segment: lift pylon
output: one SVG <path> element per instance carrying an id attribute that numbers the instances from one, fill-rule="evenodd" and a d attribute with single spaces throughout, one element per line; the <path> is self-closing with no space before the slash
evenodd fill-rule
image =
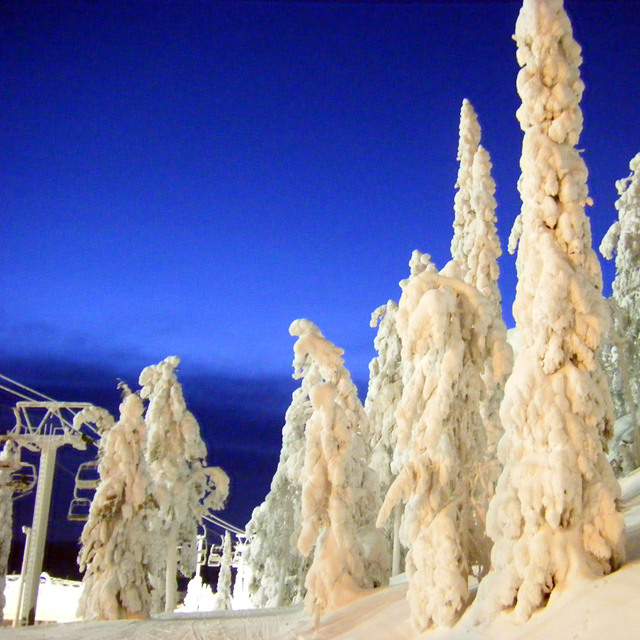
<path id="1" fill-rule="evenodd" d="M 71 425 L 64 412 L 71 412 L 71 417 L 82 410 L 94 407 L 89 403 L 70 403 L 50 401 L 22 401 L 17 403 L 14 409 L 17 425 L 0 440 L 9 440 L 32 451 L 40 452 L 40 458 L 30 544 L 25 559 L 26 575 L 24 579 L 24 588 L 19 606 L 20 619 L 15 619 L 18 625 L 35 624 L 35 617 L 39 582 L 42 566 L 49 516 L 49 512 L 57 449 L 68 444 L 77 449 L 84 450 L 91 439 L 80 430 L 82 423 L 75 420 Z"/>

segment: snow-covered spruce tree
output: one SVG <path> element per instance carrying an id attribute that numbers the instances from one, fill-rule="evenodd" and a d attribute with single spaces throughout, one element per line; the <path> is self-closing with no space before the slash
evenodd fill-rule
<path id="1" fill-rule="evenodd" d="M 176 578 L 178 566 L 183 575 L 191 575 L 195 572 L 197 528 L 201 521 L 204 500 L 210 478 L 205 467 L 206 447 L 200 436 L 199 426 L 193 414 L 187 410 L 181 387 L 174 372 L 180 362 L 177 356 L 170 356 L 158 364 L 147 367 L 140 373 L 141 397 L 150 400 L 145 416 L 148 432 L 147 461 L 152 480 L 153 493 L 159 508 L 158 515 L 154 524 L 158 549 L 152 579 L 154 590 L 154 610 L 160 607 L 164 599 L 164 611 L 174 611 L 176 604 Z M 228 479 L 222 470 L 216 469 L 223 482 L 218 482 L 215 489 L 222 495 L 214 496 L 219 504 L 225 501 L 228 488 Z M 178 543 L 181 549 L 181 556 L 177 556 Z"/>
<path id="2" fill-rule="evenodd" d="M 270 486 L 270 490 L 262 504 L 255 508 L 245 530 L 249 541 L 243 553 L 243 562 L 247 576 L 249 597 L 253 606 L 260 608 L 290 605 L 302 601 L 305 593 L 304 583 L 311 560 L 301 555 L 296 546 L 301 526 L 301 489 L 299 479 L 304 460 L 304 428 L 312 412 L 311 404 L 308 397 L 310 388 L 321 380 L 316 366 L 313 372 L 309 372 L 302 381 L 301 387 L 293 392 L 291 404 L 286 413 L 282 436 L 283 440 L 278 465 Z"/>
<path id="3" fill-rule="evenodd" d="M 498 259 L 502 254 L 496 227 L 496 218 L 495 183 L 491 174 L 492 165 L 489 154 L 480 144 L 473 158 L 471 192 L 470 197 L 472 216 L 468 224 L 467 235 L 468 239 L 467 250 L 461 263 L 464 273 L 463 280 L 475 287 L 493 304 L 495 316 L 501 316 L 501 297 L 497 282 L 499 275 Z"/>
<path id="4" fill-rule="evenodd" d="M 427 255 L 421 255 L 424 270 L 401 283 L 402 290 L 397 319 L 397 329 L 402 342 L 402 359 L 408 363 L 401 399 L 396 409 L 397 443 L 394 464 L 399 471 L 387 494 L 378 518 L 379 526 L 387 519 L 396 505 L 405 503 L 400 528 L 401 541 L 408 548 L 406 567 L 409 580 L 408 598 L 414 625 L 421 631 L 432 625 L 440 626 L 451 624 L 468 599 L 468 577 L 473 567 L 485 562 L 483 550 L 476 545 L 478 526 L 472 500 L 486 446 L 486 438 L 480 414 L 480 404 L 485 392 L 483 376 L 487 359 L 493 360 L 496 372 L 500 373 L 500 362 L 506 360 L 505 337 L 498 341 L 492 305 L 478 290 L 461 280 L 458 265 L 454 260 L 439 274 Z"/>
<path id="5" fill-rule="evenodd" d="M 151 549 L 148 531 L 150 517 L 157 507 L 150 491 L 150 480 L 145 458 L 146 428 L 143 416 L 144 407 L 140 397 L 123 385 L 123 398 L 120 408 L 120 420 L 102 433 L 99 468 L 100 479 L 81 538 L 81 549 L 78 560 L 83 575 L 83 589 L 78 608 L 78 616 L 82 618 L 111 620 L 126 618 L 146 618 L 150 615 L 151 602 L 149 574 Z"/>
<path id="6" fill-rule="evenodd" d="M 197 573 L 189 582 L 187 586 L 187 591 L 183 603 L 177 610 L 187 612 L 209 612 L 215 609 L 215 596 L 209 584 L 205 583 L 199 573 Z"/>
<path id="7" fill-rule="evenodd" d="M 505 433 L 499 444 L 499 456 L 504 465 L 487 517 L 487 530 L 494 542 L 491 573 L 480 584 L 474 616 L 483 620 L 504 608 L 515 606 L 516 620 L 525 621 L 555 587 L 581 575 L 608 572 L 620 565 L 623 555 L 623 521 L 615 506 L 620 491 L 604 452 L 614 419 L 610 395 L 596 355 L 606 323 L 600 267 L 591 245 L 590 223 L 583 210 L 588 202 L 586 166 L 575 148 L 583 125 L 579 103 L 584 86 L 579 75 L 581 56 L 561 0 L 524 0 L 516 26 L 517 58 L 521 68 L 516 86 L 523 102 L 517 113 L 524 134 L 519 187 L 522 199 L 517 267 L 519 278 L 514 309 L 521 345 L 500 412 Z"/>
<path id="8" fill-rule="evenodd" d="M 460 115 L 458 155 L 459 168 L 456 184 L 457 190 L 454 201 L 454 221 L 453 226 L 454 232 L 451 244 L 451 254 L 454 260 L 458 261 L 462 269 L 465 277 L 467 269 L 465 256 L 470 253 L 469 233 L 471 220 L 475 217 L 472 210 L 471 195 L 473 188 L 473 182 L 472 169 L 474 157 L 478 149 L 481 137 L 481 132 L 476 113 L 469 101 L 465 99 L 462 104 Z"/>
<path id="9" fill-rule="evenodd" d="M 294 378 L 303 378 L 316 368 L 321 378 L 308 392 L 313 412 L 307 422 L 305 432 L 305 458 L 300 477 L 302 488 L 302 527 L 296 546 L 305 557 L 315 548 L 313 560 L 305 581 L 307 609 L 318 619 L 325 613 L 348 602 L 359 590 L 372 584 L 365 571 L 363 548 L 358 537 L 358 525 L 373 517 L 373 478 L 367 466 L 369 456 L 366 447 L 366 415 L 342 358 L 343 350 L 330 343 L 312 322 L 304 319 L 294 321 L 289 329 L 290 335 L 299 337 L 294 346 Z"/>
<path id="10" fill-rule="evenodd" d="M 625 435 L 624 439 L 616 437 L 617 448 L 611 452 L 615 468 L 621 473 L 627 473 L 640 465 L 640 441 L 638 409 L 640 405 L 640 303 L 640 153 L 630 161 L 631 174 L 628 178 L 617 181 L 616 186 L 620 197 L 615 204 L 619 218 L 606 233 L 599 250 L 609 260 L 615 252 L 616 275 L 612 287 L 612 296 L 609 301 L 612 312 L 612 323 L 602 355 L 612 388 L 617 419 L 626 416 L 631 428 L 631 433 Z"/>
<path id="11" fill-rule="evenodd" d="M 387 304 L 380 307 L 372 313 L 371 328 L 379 327 L 373 343 L 378 355 L 369 364 L 369 380 L 368 391 L 364 406 L 369 422 L 372 446 L 372 456 L 371 465 L 377 472 L 383 496 L 395 477 L 391 469 L 391 463 L 395 446 L 395 408 L 400 398 L 402 389 L 401 362 L 401 344 L 396 327 L 397 303 L 389 299 Z"/>
<path id="12" fill-rule="evenodd" d="M 386 305 L 381 306 L 372 313 L 371 328 L 379 327 L 373 343 L 378 355 L 369 364 L 369 384 L 364 406 L 368 418 L 372 452 L 370 466 L 378 475 L 380 500 L 385 496 L 396 475 L 395 470 L 392 465 L 396 441 L 396 428 L 395 411 L 402 393 L 401 342 L 396 329 L 397 303 L 389 299 Z M 389 546 L 392 550 L 391 574 L 395 575 L 400 572 L 401 551 L 398 538 L 400 510 L 396 509 L 393 516 L 385 526 L 384 530 Z"/>
<path id="13" fill-rule="evenodd" d="M 232 597 L 232 574 L 231 567 L 233 551 L 231 536 L 229 532 L 225 531 L 223 542 L 223 551 L 219 571 L 216 590 L 214 597 L 214 609 L 219 610 L 226 610 L 231 609 Z"/>
<path id="14" fill-rule="evenodd" d="M 12 540 L 13 508 L 13 489 L 11 484 L 13 465 L 18 458 L 18 447 L 12 441 L 5 441 L 3 448 L 0 452 L 0 625 L 3 620 L 3 613 L 6 602 L 4 594 L 8 563 Z"/>
<path id="15" fill-rule="evenodd" d="M 458 263 L 462 278 L 468 284 L 477 288 L 491 304 L 494 318 L 490 329 L 498 334 L 489 338 L 492 343 L 504 344 L 506 337 L 506 327 L 502 320 L 501 297 L 498 285 L 499 270 L 498 261 L 501 251 L 496 225 L 495 183 L 491 174 L 492 166 L 488 152 L 480 145 L 481 131 L 475 111 L 469 101 L 465 99 L 461 109 L 458 152 L 459 168 L 454 208 L 455 213 L 454 232 L 451 248 L 452 258 Z M 486 435 L 485 455 L 478 459 L 480 470 L 472 495 L 479 523 L 483 530 L 489 501 L 493 494 L 500 470 L 500 465 L 496 456 L 497 443 L 502 433 L 499 410 L 504 394 L 504 386 L 512 368 L 511 348 L 506 347 L 499 359 L 500 375 L 496 376 L 492 359 L 487 360 L 482 376 L 485 387 L 480 403 L 480 414 Z M 488 568 L 489 541 L 485 539 L 487 561 L 481 563 Z"/>

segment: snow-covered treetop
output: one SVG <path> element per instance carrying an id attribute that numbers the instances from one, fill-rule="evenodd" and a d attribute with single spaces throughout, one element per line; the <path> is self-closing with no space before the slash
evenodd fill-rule
<path id="1" fill-rule="evenodd" d="M 518 45 L 517 61 L 522 68 L 517 77 L 517 88 L 523 102 L 517 112 L 517 117 L 523 130 L 540 124 L 551 140 L 559 144 L 577 145 L 582 129 L 583 118 L 579 105 L 584 88 L 579 72 L 582 61 L 580 45 L 573 39 L 572 26 L 563 7 L 563 0 L 524 0 L 515 28 L 515 38 Z"/>
<path id="2" fill-rule="evenodd" d="M 501 313 L 500 307 L 501 299 L 497 284 L 499 272 L 497 260 L 501 253 L 496 227 L 496 217 L 495 184 L 491 175 L 492 166 L 488 152 L 480 145 L 481 129 L 475 112 L 470 102 L 465 99 L 462 106 L 460 120 L 458 156 L 459 166 L 454 204 L 454 233 L 451 245 L 451 254 L 460 271 L 459 276 L 468 284 L 475 286 L 494 304 L 497 316 Z"/>
<path id="3" fill-rule="evenodd" d="M 140 394 L 143 399 L 150 397 L 154 390 L 157 390 L 161 382 L 165 381 L 167 386 L 175 380 L 175 372 L 181 360 L 176 356 L 170 356 L 156 365 L 151 365 L 143 369 L 139 378 L 139 383 L 142 388 Z"/>
<path id="4" fill-rule="evenodd" d="M 149 457 L 151 461 L 163 456 L 165 448 L 175 451 L 175 445 L 170 443 L 179 438 L 185 464 L 198 460 L 204 460 L 207 455 L 206 446 L 200 437 L 199 427 L 195 418 L 187 409 L 182 390 L 175 372 L 181 360 L 176 356 L 170 356 L 158 364 L 146 367 L 140 374 L 139 383 L 142 388 L 140 392 L 141 398 L 150 400 L 146 415 L 149 432 Z M 179 424 L 178 432 L 173 433 L 170 424 Z M 162 451 L 156 450 L 159 446 Z"/>
<path id="5" fill-rule="evenodd" d="M 471 208 L 475 215 L 470 230 L 473 241 L 466 256 L 466 260 L 468 272 L 465 276 L 465 282 L 475 285 L 495 306 L 496 314 L 500 316 L 501 297 L 497 282 L 499 274 L 497 258 L 502 254 L 496 227 L 496 218 L 495 183 L 491 175 L 492 164 L 488 153 L 480 144 L 474 156 L 472 167 L 472 189 L 470 195 Z"/>
<path id="6" fill-rule="evenodd" d="M 454 201 L 454 233 L 451 244 L 451 257 L 461 263 L 464 262 L 467 222 L 471 215 L 472 205 L 470 199 L 472 180 L 472 167 L 474 158 L 480 142 L 481 132 L 476 113 L 468 100 L 464 99 L 461 107 L 459 131 L 459 142 L 457 158 L 459 165 L 457 180 L 455 186 L 457 190 Z"/>
<path id="7" fill-rule="evenodd" d="M 600 266 L 591 245 L 591 229 L 583 208 L 591 202 L 588 196 L 586 166 L 574 146 L 579 140 L 583 121 L 579 103 L 584 87 L 579 72 L 581 48 L 573 39 L 571 25 L 560 0 L 525 0 L 516 24 L 517 58 L 521 67 L 516 85 L 523 102 L 516 115 L 524 132 L 519 188 L 523 203 L 521 218 L 522 239 L 529 238 L 525 246 L 521 245 L 518 257 L 519 284 L 513 313 L 522 329 L 523 349 L 533 344 L 546 372 L 550 373 L 568 361 L 580 362 L 588 368 L 592 367 L 606 317 L 601 295 L 602 281 Z"/>
<path id="8" fill-rule="evenodd" d="M 429 254 L 423 253 L 418 250 L 413 250 L 410 261 L 409 260 L 410 275 L 408 279 L 403 280 L 399 283 L 401 287 L 410 279 L 427 270 L 433 272 L 437 272 L 437 269 L 434 263 L 433 263 Z"/>
<path id="9" fill-rule="evenodd" d="M 313 362 L 317 363 L 325 380 L 335 384 L 341 371 L 344 370 L 343 361 L 344 350 L 336 346 L 325 338 L 320 330 L 314 323 L 307 319 L 298 319 L 291 323 L 289 330 L 290 335 L 299 337 L 294 346 L 294 359 L 293 363 L 294 369 L 293 379 L 298 379 L 306 376 Z"/>

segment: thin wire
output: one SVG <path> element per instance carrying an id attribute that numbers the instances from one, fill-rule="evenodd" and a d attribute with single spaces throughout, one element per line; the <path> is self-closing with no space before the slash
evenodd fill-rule
<path id="1" fill-rule="evenodd" d="M 0 389 L 4 390 L 16 396 L 25 400 L 31 401 L 34 400 L 30 397 L 4 386 L 5 385 L 0 385 Z M 0 377 L 4 377 L 2 376 L 0 374 Z"/>
<path id="2" fill-rule="evenodd" d="M 12 379 L 5 375 L 0 373 L 0 378 L 1 378 L 20 388 L 24 389 L 29 392 L 40 396 L 46 400 L 56 402 L 54 399 L 42 393 L 23 384 Z M 28 398 L 25 396 L 21 396 L 17 392 L 2 386 L 1 388 L 9 392 L 29 400 L 33 400 L 33 398 Z"/>
<path id="3" fill-rule="evenodd" d="M 245 531 L 209 512 L 203 516 L 203 520 L 205 520 L 224 529 L 242 536 L 246 535 Z M 0 378 L 5 380 L 31 393 L 39 396 L 49 401 L 56 402 L 54 399 L 40 392 L 14 380 L 0 373 Z M 0 384 L 0 388 L 26 400 L 34 401 L 34 399 L 21 393 L 4 386 Z M 58 461 L 55 466 L 58 466 L 71 476 L 76 476 L 72 472 L 66 469 Z M 67 409 L 71 414 L 76 415 L 72 410 Z M 97 433 L 89 427 L 88 427 L 90 431 Z M 97 442 L 91 442 L 96 446 Z"/>
<path id="4" fill-rule="evenodd" d="M 213 524 L 231 532 L 242 536 L 246 535 L 244 530 L 243 530 L 215 515 L 210 512 L 203 515 L 203 519 Z"/>

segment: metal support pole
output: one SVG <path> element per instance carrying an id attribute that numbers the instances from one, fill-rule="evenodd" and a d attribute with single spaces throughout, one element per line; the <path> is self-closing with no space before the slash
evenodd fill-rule
<path id="1" fill-rule="evenodd" d="M 391 575 L 394 576 L 401 574 L 400 565 L 400 547 L 399 534 L 401 515 L 400 505 L 395 505 L 393 512 L 394 519 L 393 524 L 393 538 L 392 561 L 392 570 Z"/>
<path id="2" fill-rule="evenodd" d="M 13 628 L 21 626 L 22 604 L 27 566 L 31 536 L 31 528 L 23 525 L 22 530 L 25 535 L 25 544 L 23 552 L 23 557 L 20 577 L 18 594 L 15 613 L 14 612 Z"/>
<path id="3" fill-rule="evenodd" d="M 41 452 L 33 518 L 31 537 L 27 559 L 27 569 L 22 600 L 20 604 L 20 624 L 34 625 L 35 621 L 37 598 L 48 524 L 50 503 L 57 450 L 57 445 L 46 443 L 41 446 Z"/>

